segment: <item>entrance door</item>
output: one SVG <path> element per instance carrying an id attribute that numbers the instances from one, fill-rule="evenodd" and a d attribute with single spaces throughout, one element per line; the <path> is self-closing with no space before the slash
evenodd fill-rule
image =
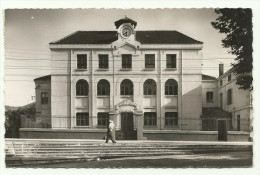
<path id="1" fill-rule="evenodd" d="M 134 131 L 133 114 L 134 113 L 125 112 L 123 113 L 121 113 L 121 125 L 122 139 L 125 140 L 136 140 L 136 131 Z"/>
<path id="2" fill-rule="evenodd" d="M 221 141 L 227 141 L 227 135 L 226 124 L 226 120 L 218 120 L 218 140 Z"/>

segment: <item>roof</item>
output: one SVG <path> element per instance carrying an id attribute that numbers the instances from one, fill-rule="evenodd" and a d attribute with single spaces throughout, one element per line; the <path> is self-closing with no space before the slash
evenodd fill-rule
<path id="1" fill-rule="evenodd" d="M 43 80 L 43 81 L 46 80 L 51 80 L 51 75 L 47 75 L 45 76 L 39 77 L 35 79 L 34 80 L 34 81 Z"/>
<path id="2" fill-rule="evenodd" d="M 118 29 L 121 24 L 126 23 L 130 23 L 135 26 L 133 27 L 136 27 L 137 23 L 137 22 L 125 16 L 125 17 L 119 20 L 115 21 L 115 25 L 117 29 Z"/>
<path id="3" fill-rule="evenodd" d="M 215 107 L 213 108 L 202 108 L 202 117 L 209 118 L 230 118 L 232 117 L 232 113 L 228 112 L 225 111 L 219 108 Z"/>
<path id="4" fill-rule="evenodd" d="M 136 31 L 136 40 L 143 44 L 202 44 L 202 42 L 189 37 L 177 31 Z M 118 39 L 117 32 L 118 31 L 78 31 L 61 39 L 57 41 L 52 42 L 49 44 L 110 44 Z"/>
<path id="5" fill-rule="evenodd" d="M 203 74 L 202 75 L 202 80 L 216 80 L 216 78 L 215 77 Z"/>

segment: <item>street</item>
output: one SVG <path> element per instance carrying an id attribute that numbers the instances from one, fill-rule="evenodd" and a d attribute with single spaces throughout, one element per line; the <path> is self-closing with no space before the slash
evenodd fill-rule
<path id="1" fill-rule="evenodd" d="M 27 165 L 20 166 L 20 168 L 230 168 L 234 167 L 238 168 L 247 167 L 251 167 L 253 163 L 252 164 L 252 159 L 253 153 L 250 151 L 232 151 L 234 152 L 208 153 L 204 154 L 182 155 L 157 156 L 143 157 L 114 158 L 113 159 L 90 161 L 73 162 L 53 163 L 49 164 Z"/>

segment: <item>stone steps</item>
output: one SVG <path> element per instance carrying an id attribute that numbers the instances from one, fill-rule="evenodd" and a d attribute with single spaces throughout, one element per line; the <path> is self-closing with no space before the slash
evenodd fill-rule
<path id="1" fill-rule="evenodd" d="M 81 140 L 77 141 L 47 140 L 21 140 L 17 139 L 12 140 L 10 139 L 6 141 L 5 153 L 7 157 L 29 158 L 43 158 L 47 159 L 52 157 L 62 159 L 68 159 L 77 157 L 80 158 L 107 157 L 145 156 L 168 155 L 173 155 L 192 154 L 204 152 L 218 152 L 244 150 L 252 150 L 252 145 L 250 144 L 239 145 L 229 144 L 211 144 L 207 143 L 199 144 L 193 143 L 185 144 L 177 144 L 173 142 L 139 142 L 135 141 L 123 142 L 123 141 L 116 144 L 108 143 L 110 144 L 104 144 L 104 141 L 89 141 Z M 47 160 L 40 160 L 44 162 Z"/>

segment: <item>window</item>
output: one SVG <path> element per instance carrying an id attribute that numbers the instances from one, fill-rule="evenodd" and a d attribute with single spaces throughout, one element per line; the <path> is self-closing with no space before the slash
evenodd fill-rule
<path id="1" fill-rule="evenodd" d="M 76 125 L 79 126 L 89 126 L 89 114 L 84 112 L 80 113 L 77 113 L 76 116 Z"/>
<path id="2" fill-rule="evenodd" d="M 123 54 L 122 57 L 122 68 L 125 69 L 132 68 L 132 55 L 130 54 Z"/>
<path id="3" fill-rule="evenodd" d="M 78 54 L 77 57 L 77 68 L 80 69 L 87 69 L 87 55 L 85 54 Z"/>
<path id="4" fill-rule="evenodd" d="M 157 117 L 156 112 L 145 112 L 144 115 L 144 125 L 147 126 L 156 126 L 157 124 Z"/>
<path id="5" fill-rule="evenodd" d="M 41 104 L 48 104 L 48 93 L 46 92 L 42 92 L 41 95 Z"/>
<path id="6" fill-rule="evenodd" d="M 176 54 L 167 54 L 166 57 L 166 68 L 176 68 Z"/>
<path id="7" fill-rule="evenodd" d="M 227 94 L 227 105 L 233 104 L 232 103 L 232 89 L 228 89 Z"/>
<path id="8" fill-rule="evenodd" d="M 87 96 L 88 94 L 88 84 L 86 80 L 79 80 L 76 84 L 76 96 Z"/>
<path id="9" fill-rule="evenodd" d="M 145 68 L 155 68 L 155 55 L 153 54 L 145 54 Z"/>
<path id="10" fill-rule="evenodd" d="M 165 95 L 177 95 L 178 93 L 178 85 L 176 81 L 172 79 L 170 79 L 166 81 L 165 86 Z"/>
<path id="11" fill-rule="evenodd" d="M 213 94 L 213 92 L 207 92 L 206 95 L 206 101 L 209 102 L 213 102 L 213 97 L 214 99 Z"/>
<path id="12" fill-rule="evenodd" d="M 223 80 L 220 80 L 220 86 L 223 86 Z"/>
<path id="13" fill-rule="evenodd" d="M 109 96 L 110 94 L 110 83 L 106 80 L 103 79 L 99 81 L 97 85 L 97 95 L 100 96 Z"/>
<path id="14" fill-rule="evenodd" d="M 123 95 L 133 95 L 133 85 L 132 81 L 131 81 L 127 79 L 126 79 L 122 81 L 120 87 L 120 94 Z"/>
<path id="15" fill-rule="evenodd" d="M 156 82 L 154 80 L 150 79 L 149 79 L 144 82 L 143 93 L 145 95 L 156 95 Z"/>
<path id="16" fill-rule="evenodd" d="M 216 129 L 216 119 L 211 119 L 206 118 L 202 119 L 202 130 L 205 131 L 215 131 Z"/>
<path id="17" fill-rule="evenodd" d="M 107 126 L 108 124 L 109 117 L 109 113 L 107 112 L 98 112 L 98 126 Z"/>
<path id="18" fill-rule="evenodd" d="M 108 64 L 109 66 L 108 61 L 108 55 L 99 55 L 99 68 L 102 69 L 108 69 Z"/>
<path id="19" fill-rule="evenodd" d="M 173 125 L 177 126 L 178 124 L 178 113 L 176 112 L 166 112 L 165 115 L 165 125 L 168 126 L 173 126 Z"/>
<path id="20" fill-rule="evenodd" d="M 240 131 L 240 115 L 237 115 L 237 131 Z"/>
<path id="21" fill-rule="evenodd" d="M 231 75 L 232 74 L 228 75 L 228 82 L 232 81 L 231 80 Z"/>

